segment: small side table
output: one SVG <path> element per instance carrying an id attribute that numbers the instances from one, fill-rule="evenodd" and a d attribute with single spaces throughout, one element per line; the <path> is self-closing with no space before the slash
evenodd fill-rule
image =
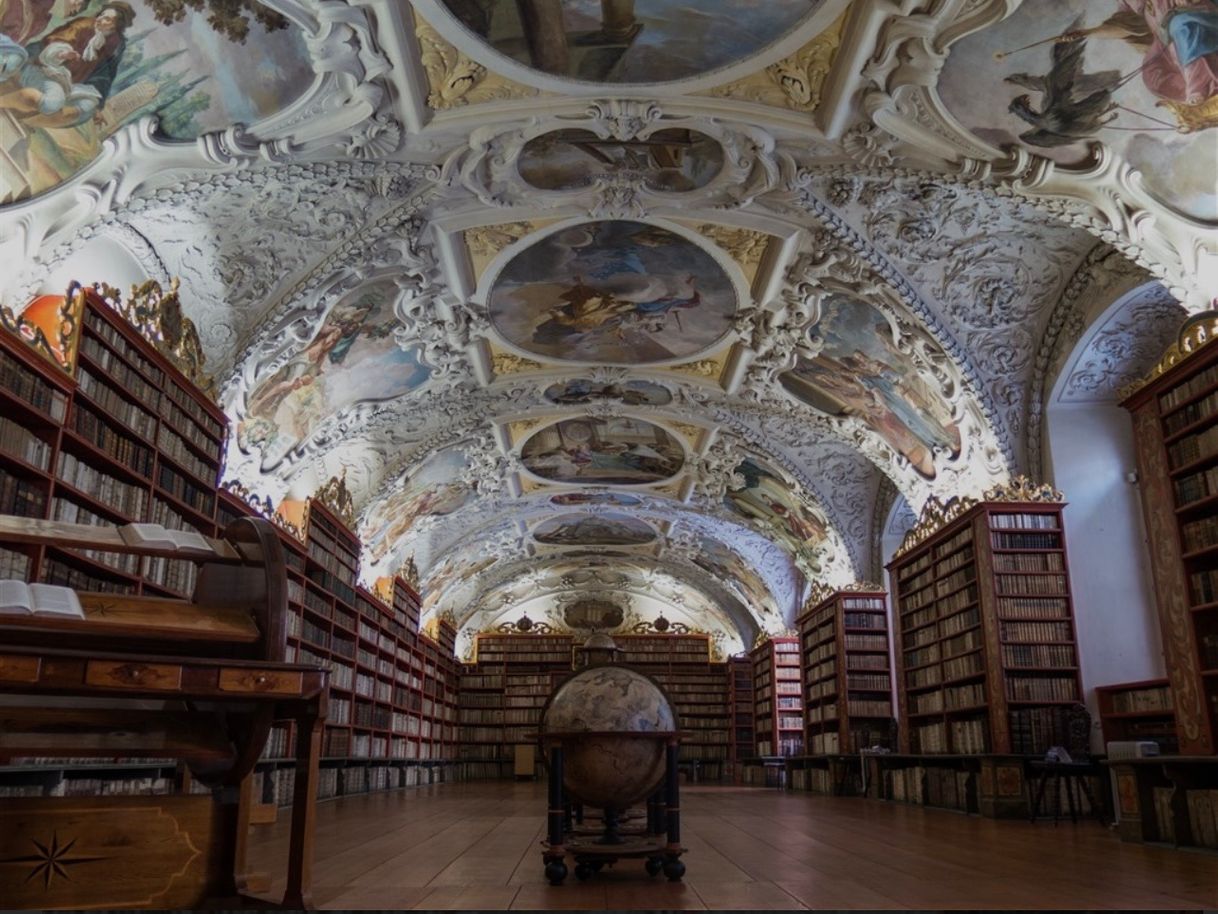
<path id="1" fill-rule="evenodd" d="M 1102 774 L 1100 766 L 1093 762 L 1068 762 L 1030 761 L 1028 765 L 1032 776 L 1028 780 L 1028 786 L 1031 797 L 1029 805 L 1029 819 L 1034 822 L 1043 809 L 1046 789 L 1052 782 L 1053 791 L 1053 820 L 1055 827 L 1061 817 L 1061 797 L 1063 786 L 1072 823 L 1077 823 L 1082 797 L 1087 799 L 1092 815 L 1103 823 L 1104 819 L 1103 808 L 1092 793 L 1088 779 Z"/>

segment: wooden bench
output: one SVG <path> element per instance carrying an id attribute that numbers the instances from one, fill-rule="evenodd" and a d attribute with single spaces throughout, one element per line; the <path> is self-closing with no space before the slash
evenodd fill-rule
<path id="1" fill-rule="evenodd" d="M 117 529 L 0 516 L 0 543 L 52 543 L 56 546 L 198 559 L 201 567 L 191 601 L 80 593 L 85 619 L 32 615 L 0 615 L 0 764 L 27 757 L 132 759 L 169 758 L 184 761 L 192 778 L 211 789 L 205 794 L 0 799 L 0 898 L 6 908 L 154 907 L 177 908 L 246 903 L 251 889 L 245 856 L 252 806 L 252 774 L 274 720 L 295 721 L 295 782 L 284 907 L 307 908 L 322 725 L 326 713 L 327 671 L 312 666 L 285 663 L 287 587 L 283 550 L 274 527 L 259 518 L 234 520 L 207 556 L 124 543 Z"/>

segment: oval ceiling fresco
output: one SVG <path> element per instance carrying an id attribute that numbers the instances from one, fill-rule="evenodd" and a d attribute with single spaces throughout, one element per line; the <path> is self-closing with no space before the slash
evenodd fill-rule
<path id="1" fill-rule="evenodd" d="M 937 86 L 940 97 L 961 124 L 995 146 L 1014 144 L 1067 165 L 1080 165 L 1091 161 L 1090 144 L 1100 140 L 1137 168 L 1149 191 L 1195 218 L 1218 220 L 1218 6 L 1210 0 L 1192 3 L 1115 0 L 1027 0 L 1008 18 L 954 44 Z"/>
<path id="2" fill-rule="evenodd" d="M 643 137 L 625 140 L 612 137 L 601 137 L 589 130 L 563 129 L 537 136 L 525 145 L 517 162 L 522 179 L 537 188 L 551 190 L 569 190 L 587 186 L 602 178 L 638 178 L 646 186 L 656 191 L 681 192 L 703 187 L 718 175 L 723 165 L 723 149 L 717 141 L 699 132 L 681 129 L 660 130 Z"/>
<path id="3" fill-rule="evenodd" d="M 656 532 L 649 524 L 625 514 L 611 512 L 602 514 L 565 514 L 545 520 L 532 530 L 535 541 L 546 545 L 569 546 L 633 546 L 649 544 L 656 539 Z"/>
<path id="4" fill-rule="evenodd" d="M 527 352 L 555 360 L 630 365 L 648 364 L 690 357 L 717 342 L 727 333 L 737 306 L 737 293 L 725 270 L 706 250 L 670 230 L 636 221 L 611 220 L 577 225 L 549 235 L 516 254 L 496 278 L 489 294 L 488 309 L 492 325 L 508 342 Z"/>
<path id="5" fill-rule="evenodd" d="M 145 115 L 156 114 L 160 132 L 173 139 L 188 140 L 235 123 L 251 124 L 285 108 L 313 82 L 313 69 L 302 33 L 279 14 L 256 3 L 213 5 L 136 0 L 100 2 L 34 0 L 0 4 L 0 163 L 0 205 L 36 195 L 66 181 L 100 155 L 104 139 Z"/>
<path id="6" fill-rule="evenodd" d="M 667 480 L 680 471 L 684 464 L 684 451 L 680 443 L 662 428 L 646 421 L 623 417 L 606 418 L 587 418 L 564 420 L 535 432 L 524 444 L 520 454 L 524 467 L 535 475 L 554 482 L 629 485 L 647 484 Z"/>
<path id="7" fill-rule="evenodd" d="M 551 385 L 544 393 L 545 398 L 552 403 L 564 405 L 585 404 L 600 400 L 619 401 L 627 405 L 663 406 L 672 402 L 672 396 L 668 389 L 656 383 L 644 381 L 608 382 L 597 382 L 586 379 L 576 379 Z"/>
<path id="8" fill-rule="evenodd" d="M 784 36 L 823 4 L 823 0 L 700 0 L 695 5 L 686 0 L 442 0 L 445 6 L 470 30 L 499 52 L 544 74 L 600 83 L 657 83 L 693 77 L 743 61 Z"/>
<path id="9" fill-rule="evenodd" d="M 824 344 L 814 359 L 800 358 L 793 369 L 779 376 L 783 387 L 811 406 L 834 415 L 856 415 L 925 477 L 932 480 L 936 475 L 935 458 L 939 453 L 954 459 L 961 452 L 962 440 L 960 428 L 953 418 L 951 406 L 922 374 L 910 355 L 897 346 L 893 329 L 885 316 L 866 302 L 836 294 L 824 303 L 821 318 L 812 331 Z"/>

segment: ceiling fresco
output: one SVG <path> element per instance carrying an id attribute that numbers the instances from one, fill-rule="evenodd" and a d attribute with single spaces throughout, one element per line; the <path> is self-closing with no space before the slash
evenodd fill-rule
<path id="1" fill-rule="evenodd" d="M 253 124 L 288 107 L 313 80 L 313 66 L 302 35 L 283 15 L 258 4 L 226 6 L 212 15 L 161 0 L 29 0 L 5 4 L 0 15 L 0 161 L 0 202 L 17 200 L 43 192 L 65 181 L 98 156 L 106 137 L 147 115 L 156 115 L 158 131 L 172 140 L 190 140 L 234 123 Z"/>
<path id="2" fill-rule="evenodd" d="M 545 74 L 598 83 L 657 83 L 687 78 L 730 65 L 759 52 L 791 30 L 820 6 L 819 0 L 704 0 L 695 7 L 679 0 L 526 0 L 522 4 L 505 0 L 442 0 L 444 6 L 468 29 L 496 51 Z"/>
<path id="3" fill-rule="evenodd" d="M 622 631 L 660 616 L 709 633 L 727 654 L 792 626 L 814 584 L 845 585 L 877 574 L 891 506 L 916 514 L 927 498 L 979 493 L 1019 472 L 1044 477 L 1044 413 L 1052 395 L 1076 408 L 1112 400 L 1112 379 L 1134 377 L 1186 316 L 1210 308 L 1218 295 L 1216 15 L 1208 3 L 956 0 L 916 5 L 874 0 L 295 0 L 167 3 L 162 0 L 0 2 L 0 264 L 0 304 L 14 312 L 76 280 L 114 284 L 176 281 L 231 424 L 224 476 L 272 505 L 297 504 L 338 475 L 354 497 L 365 580 L 417 568 L 426 618 L 452 614 L 467 648 L 474 633 L 522 618 L 570 628 L 584 607 L 616 602 Z"/>
<path id="4" fill-rule="evenodd" d="M 641 365 L 690 357 L 724 338 L 738 304 L 735 287 L 721 264 L 697 244 L 668 229 L 635 221 L 611 220 L 583 224 L 556 231 L 515 254 L 495 279 L 488 298 L 491 323 L 506 341 L 533 355 L 569 361 Z"/>

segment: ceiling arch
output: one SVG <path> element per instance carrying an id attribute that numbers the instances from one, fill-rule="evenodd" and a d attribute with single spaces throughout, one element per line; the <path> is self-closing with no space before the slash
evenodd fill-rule
<path id="1" fill-rule="evenodd" d="M 226 475 L 272 501 L 306 497 L 335 475 L 345 478 L 356 504 L 369 574 L 391 573 L 410 559 L 420 571 L 427 614 L 458 613 L 467 632 L 530 612 L 560 614 L 564 602 L 607 586 L 579 573 L 608 568 L 648 612 L 678 613 L 735 646 L 792 624 L 812 583 L 846 584 L 875 573 L 891 504 L 913 512 L 931 495 L 975 494 L 1016 472 L 1041 470 L 1040 419 L 1060 368 L 1085 334 L 1093 351 L 1115 333 L 1099 304 L 1160 277 L 1138 314 L 1164 339 L 1176 297 L 1192 312 L 1208 305 L 1218 282 L 1218 231 L 1196 192 L 1137 177 L 1149 160 L 1201 175 L 1196 151 L 1215 130 L 1186 98 L 1169 116 L 1191 119 L 1193 134 L 1117 136 L 1087 123 L 1060 148 L 1042 145 L 1011 118 L 1037 117 L 1036 103 L 1011 111 L 1016 73 L 987 73 L 985 99 L 962 94 L 981 52 L 1040 36 L 1046 0 L 946 0 L 926 8 L 868 0 L 716 0 L 662 22 L 672 0 L 635 0 L 633 21 L 614 16 L 630 4 L 562 3 L 564 40 L 547 47 L 504 2 L 272 0 L 242 8 L 265 26 L 286 17 L 278 38 L 253 28 L 246 41 L 305 87 L 298 99 L 270 90 L 252 117 L 238 118 L 241 69 L 201 73 L 220 116 L 184 133 L 112 104 L 105 135 L 82 138 L 90 152 L 39 192 L 0 197 L 0 258 L 23 266 L 0 280 L 0 302 L 18 311 L 35 291 L 120 247 L 150 277 L 181 277 L 185 313 L 194 320 L 232 425 Z M 136 50 L 118 69 L 120 93 L 146 79 L 164 116 L 176 91 L 167 65 L 136 73 Z M 748 13 L 767 28 L 733 35 L 723 57 L 707 57 L 689 41 Z M 65 135 L 24 118 L 34 159 L 66 144 Z M 1129 42 L 1104 46 L 1089 34 L 1088 53 L 1131 63 Z M 206 28 L 206 14 L 192 9 L 176 30 Z M 1033 55 L 1009 63 L 1032 75 L 1043 62 Z M 621 541 L 589 543 L 589 529 Z M 49 31 L 76 15 L 49 17 Z"/>

